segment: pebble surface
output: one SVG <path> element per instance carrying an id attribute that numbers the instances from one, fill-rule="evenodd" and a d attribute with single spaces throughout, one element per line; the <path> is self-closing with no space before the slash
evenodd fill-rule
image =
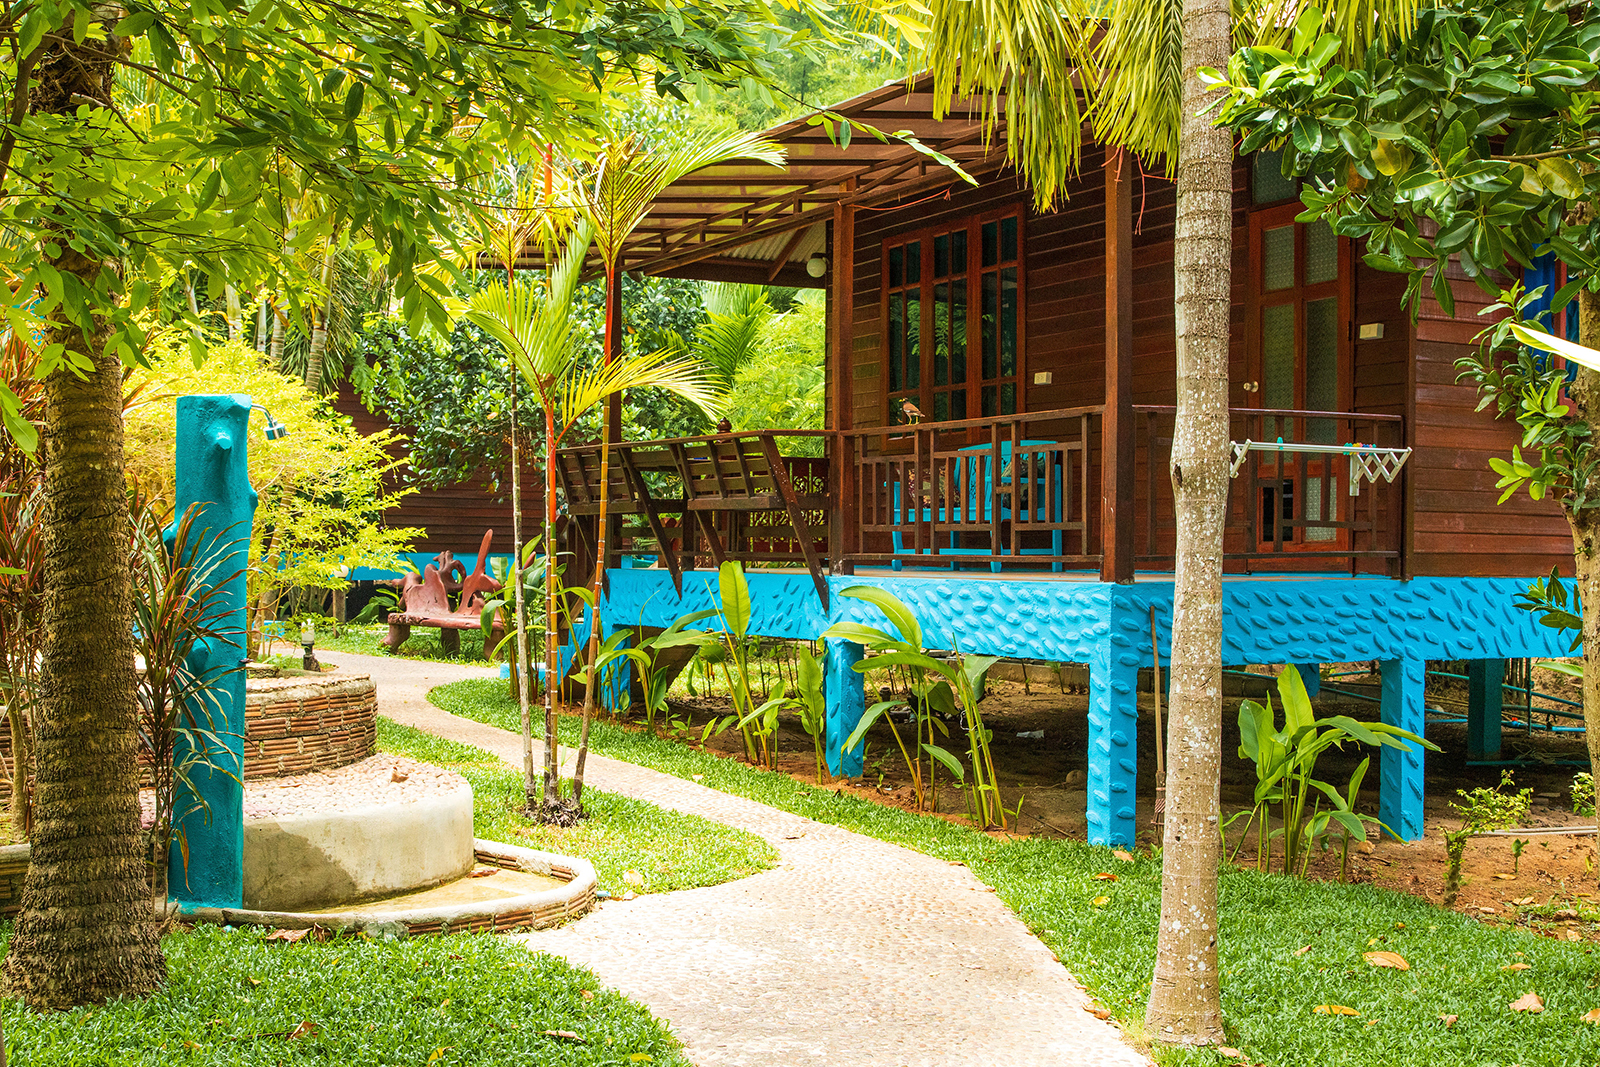
<path id="1" fill-rule="evenodd" d="M 613 901 L 578 922 L 522 936 L 526 944 L 592 968 L 608 983 L 664 1018 L 699 1067 L 759 1067 L 823 1063 L 837 1067 L 1144 1067 L 1151 1061 L 1127 1044 L 1116 1027 L 1089 1014 L 1090 1000 L 1078 983 L 995 895 L 964 867 L 620 761 L 590 755 L 586 777 L 593 786 L 749 830 L 769 840 L 781 854 L 778 868 L 719 886 Z M 494 676 L 491 669 L 341 654 L 354 670 L 369 670 L 378 682 L 379 713 L 406 724 L 493 752 L 514 765 L 521 765 L 521 739 L 509 732 L 451 716 L 426 701 L 428 688 L 462 678 Z"/>
<path id="2" fill-rule="evenodd" d="M 466 786 L 466 780 L 454 772 L 402 757 L 380 754 L 335 770 L 288 777 L 247 780 L 244 789 L 244 816 L 247 820 L 279 818 L 320 813 L 340 813 L 393 804 L 403 804 L 448 794 Z M 152 822 L 154 813 L 154 790 L 143 789 L 140 797 L 146 826 Z"/>

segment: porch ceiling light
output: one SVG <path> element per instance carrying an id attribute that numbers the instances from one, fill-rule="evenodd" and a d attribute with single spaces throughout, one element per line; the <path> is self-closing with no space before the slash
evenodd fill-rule
<path id="1" fill-rule="evenodd" d="M 809 257 L 806 263 L 806 271 L 809 276 L 815 278 L 822 277 L 827 273 L 828 263 L 826 256 L 820 252 L 816 252 Z"/>

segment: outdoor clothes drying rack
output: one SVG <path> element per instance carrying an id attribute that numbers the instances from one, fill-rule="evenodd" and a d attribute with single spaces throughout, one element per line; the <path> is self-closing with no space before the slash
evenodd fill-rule
<path id="1" fill-rule="evenodd" d="M 1250 452 L 1299 453 L 1312 453 L 1323 456 L 1341 455 L 1350 460 L 1349 496 L 1358 496 L 1363 481 L 1375 481 L 1380 477 L 1391 484 L 1411 454 L 1412 449 L 1374 446 L 1352 443 L 1337 445 L 1285 442 L 1280 438 L 1275 442 L 1258 442 L 1248 439 L 1242 442 L 1230 442 L 1231 458 L 1230 477 L 1236 477 Z"/>

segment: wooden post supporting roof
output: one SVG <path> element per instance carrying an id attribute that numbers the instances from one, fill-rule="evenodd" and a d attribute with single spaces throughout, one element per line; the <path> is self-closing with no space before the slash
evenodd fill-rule
<path id="1" fill-rule="evenodd" d="M 829 538 L 830 569 L 834 573 L 853 574 L 853 567 L 842 559 L 845 553 L 859 548 L 856 506 L 854 444 L 842 434 L 853 427 L 853 268 L 855 207 L 848 203 L 835 203 L 831 244 L 831 264 L 832 344 L 829 356 L 831 399 L 828 428 L 835 431 L 830 450 L 830 478 L 837 506 L 832 509 L 833 520 Z M 854 187 L 854 179 L 845 182 L 847 190 Z"/>
<path id="2" fill-rule="evenodd" d="M 1134 574 L 1133 544 L 1134 450 L 1131 374 L 1132 344 L 1132 245 L 1131 168 L 1136 164 L 1132 155 L 1121 148 L 1105 148 L 1105 396 L 1102 439 L 1102 582 L 1132 582 Z"/>

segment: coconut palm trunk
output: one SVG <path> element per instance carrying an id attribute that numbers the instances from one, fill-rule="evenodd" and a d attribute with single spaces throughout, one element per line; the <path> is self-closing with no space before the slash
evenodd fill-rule
<path id="1" fill-rule="evenodd" d="M 63 1009 L 120 996 L 147 994 L 164 980 L 164 965 L 147 898 L 144 844 L 140 823 L 137 722 L 128 561 L 128 516 L 123 478 L 121 364 L 101 352 L 85 380 L 63 369 L 47 379 L 45 603 L 42 647 L 43 691 L 37 704 L 34 813 L 31 859 L 4 974 L 7 991 L 39 1009 Z M 90 346 L 98 351 L 105 335 L 99 334 Z M 79 268 L 92 279 L 93 267 Z"/>
<path id="2" fill-rule="evenodd" d="M 122 419 L 122 366 L 104 347 L 109 331 L 102 322 L 86 333 L 65 323 L 58 309 L 48 339 L 90 356 L 93 368 L 83 377 L 61 368 L 46 379 L 44 603 L 42 641 L 42 693 L 36 706 L 35 815 L 30 865 L 21 896 L 21 908 L 1 974 L 6 992 L 37 1009 L 62 1009 L 151 992 L 165 980 L 165 964 L 147 898 L 147 875 L 140 822 L 137 725 Z M 29 101 L 33 111 L 72 115 L 111 98 L 114 64 L 122 43 L 114 35 L 100 40 L 57 33 L 34 73 L 39 82 Z M 62 240 L 51 266 L 91 289 L 107 265 L 74 251 Z"/>
<path id="3" fill-rule="evenodd" d="M 1221 666 L 1223 536 L 1228 485 L 1228 365 L 1231 293 L 1233 152 L 1231 134 L 1201 114 L 1205 91 L 1196 72 L 1203 67 L 1224 68 L 1231 52 L 1231 18 L 1228 0 L 1184 0 L 1182 10 L 1183 74 L 1177 172 L 1178 195 L 1174 247 L 1177 366 L 1177 412 L 1171 464 L 1177 532 L 1170 670 L 1171 683 L 1161 919 L 1146 1027 L 1151 1036 L 1166 1043 L 1217 1044 L 1224 1042 L 1217 965 L 1217 877 L 1220 860 Z"/>

